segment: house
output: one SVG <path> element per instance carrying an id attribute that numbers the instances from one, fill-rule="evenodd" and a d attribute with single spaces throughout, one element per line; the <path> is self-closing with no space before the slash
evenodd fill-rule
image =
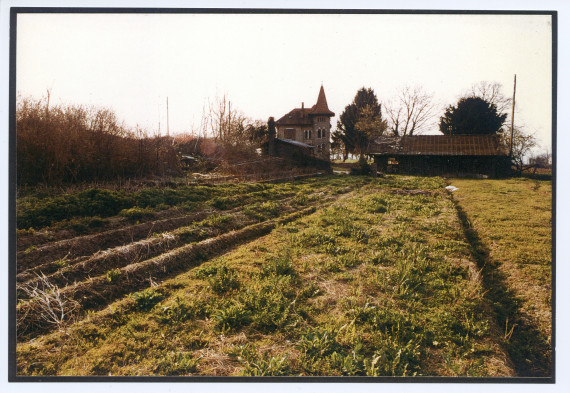
<path id="1" fill-rule="evenodd" d="M 406 136 L 380 136 L 370 142 L 367 153 L 373 157 L 379 171 L 426 175 L 471 176 L 480 176 L 497 177 L 507 175 L 510 169 L 511 163 L 506 147 L 502 142 L 500 135 L 428 135 Z"/>
<path id="2" fill-rule="evenodd" d="M 305 108 L 304 103 L 301 104 L 301 108 L 295 108 L 275 122 L 277 137 L 277 144 L 282 145 L 288 144 L 307 151 L 311 151 L 314 156 L 321 159 L 329 160 L 330 156 L 330 118 L 336 114 L 328 108 L 328 106 L 323 86 L 321 86 L 316 104 L 310 108 Z"/>

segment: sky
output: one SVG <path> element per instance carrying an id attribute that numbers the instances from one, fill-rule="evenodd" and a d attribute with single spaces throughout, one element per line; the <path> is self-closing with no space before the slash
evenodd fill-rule
<path id="1" fill-rule="evenodd" d="M 502 83 L 504 96 L 512 96 L 514 75 L 517 75 L 515 125 L 523 125 L 525 132 L 534 134 L 542 150 L 551 149 L 552 105 L 552 35 L 550 15 L 402 15 L 294 14 L 19 14 L 17 33 L 17 92 L 24 97 L 42 98 L 49 89 L 51 104 L 72 104 L 111 108 L 128 127 L 138 126 L 154 134 L 160 125 L 162 134 L 166 132 L 166 97 L 169 102 L 169 128 L 171 134 L 189 132 L 198 128 L 207 103 L 226 94 L 233 107 L 252 119 L 279 118 L 295 107 L 315 105 L 320 87 L 323 83 L 330 109 L 338 115 L 331 120 L 334 129 L 339 115 L 361 87 L 372 87 L 381 103 L 391 99 L 405 86 L 419 86 L 433 94 L 438 112 L 431 129 L 436 132 L 438 117 L 474 84 L 483 81 Z"/>

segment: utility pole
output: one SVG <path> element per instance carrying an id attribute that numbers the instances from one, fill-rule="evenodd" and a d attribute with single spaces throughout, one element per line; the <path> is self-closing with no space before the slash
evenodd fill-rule
<path id="1" fill-rule="evenodd" d="M 166 99 L 167 115 L 167 138 L 169 135 L 169 110 L 168 99 L 168 95 Z"/>
<path id="2" fill-rule="evenodd" d="M 514 76 L 514 85 L 513 92 L 512 105 L 511 124 L 511 128 L 510 149 L 509 156 L 512 157 L 513 147 L 514 124 L 514 116 L 515 104 L 516 84 L 516 73 Z"/>

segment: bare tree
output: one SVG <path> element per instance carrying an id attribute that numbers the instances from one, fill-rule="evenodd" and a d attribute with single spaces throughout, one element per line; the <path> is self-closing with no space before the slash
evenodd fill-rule
<path id="1" fill-rule="evenodd" d="M 390 129 L 394 135 L 411 135 L 420 133 L 430 126 L 430 121 L 434 118 L 435 110 L 435 106 L 433 102 L 433 94 L 425 92 L 420 86 L 412 87 L 405 86 L 397 97 L 384 104 L 389 124 Z"/>
<path id="2" fill-rule="evenodd" d="M 537 154 L 534 155 L 529 158 L 529 164 L 532 164 L 537 166 L 541 168 L 551 168 L 552 166 L 552 156 L 551 152 L 547 149 L 543 153 Z"/>
<path id="3" fill-rule="evenodd" d="M 524 159 L 536 145 L 536 139 L 533 134 L 528 134 L 524 133 L 520 127 L 515 127 L 513 130 L 513 147 L 512 154 L 511 158 L 518 171 L 521 172 L 524 168 Z M 505 133 L 503 140 L 507 149 L 510 145 L 510 140 L 511 136 L 510 133 Z"/>
<path id="4" fill-rule="evenodd" d="M 217 140 L 232 144 L 243 142 L 245 135 L 245 131 L 247 124 L 251 122 L 241 111 L 232 108 L 231 102 L 224 93 L 223 97 L 216 96 L 214 100 L 209 102 L 209 110 L 206 123 L 209 126 L 210 132 Z"/>

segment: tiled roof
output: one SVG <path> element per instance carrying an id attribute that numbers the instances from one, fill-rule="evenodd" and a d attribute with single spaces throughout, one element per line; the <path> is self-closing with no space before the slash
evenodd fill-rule
<path id="1" fill-rule="evenodd" d="M 310 116 L 320 115 L 333 116 L 336 114 L 329 110 L 323 86 L 321 86 L 316 104 L 310 108 L 296 108 L 291 111 L 276 121 L 276 125 L 311 125 L 313 124 Z"/>
<path id="2" fill-rule="evenodd" d="M 321 85 L 320 91 L 318 97 L 317 102 L 312 108 L 313 115 L 314 114 L 333 116 L 335 115 L 335 113 L 329 110 L 323 86 Z"/>
<path id="3" fill-rule="evenodd" d="M 291 111 L 276 121 L 276 125 L 312 125 L 312 120 L 308 117 L 312 110 L 308 108 L 296 108 Z"/>
<path id="4" fill-rule="evenodd" d="M 371 142 L 368 150 L 369 154 L 388 155 L 436 155 L 455 156 L 459 155 L 464 156 L 488 156 L 507 155 L 506 150 L 501 143 L 500 135 L 420 135 L 414 136 L 393 137 L 382 136 L 375 139 Z"/>

